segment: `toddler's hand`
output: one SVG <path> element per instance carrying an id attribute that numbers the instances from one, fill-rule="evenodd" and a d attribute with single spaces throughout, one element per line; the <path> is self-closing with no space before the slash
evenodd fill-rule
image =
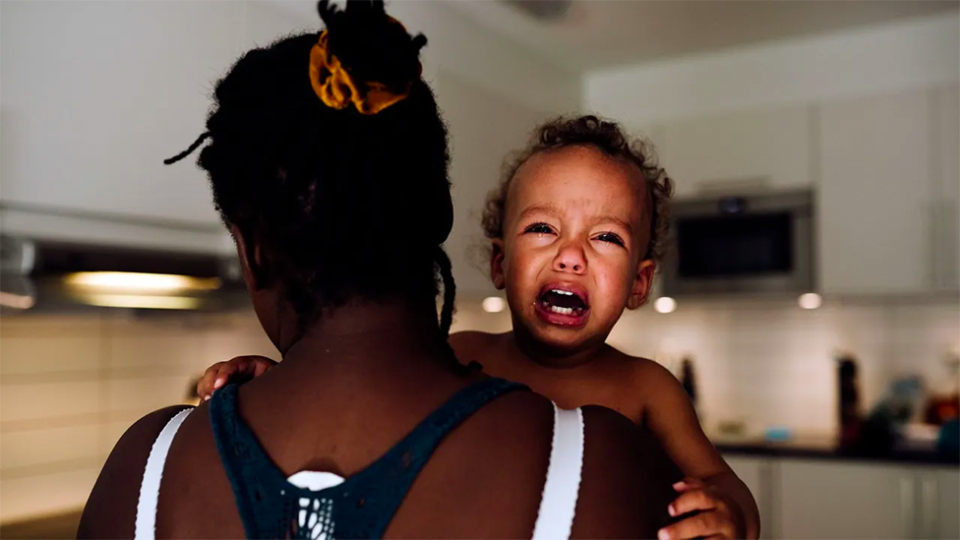
<path id="1" fill-rule="evenodd" d="M 209 399 L 215 391 L 230 381 L 236 382 L 250 379 L 260 376 L 277 363 L 263 356 L 239 356 L 227 362 L 219 362 L 208 368 L 197 384 L 197 395 L 205 401 Z"/>
<path id="2" fill-rule="evenodd" d="M 684 540 L 698 538 L 715 538 L 732 539 L 745 537 L 745 526 L 735 503 L 714 487 L 694 478 L 688 477 L 672 486 L 680 494 L 668 508 L 669 514 L 674 517 L 686 516 L 677 522 L 660 530 L 658 534 L 658 540 Z"/>

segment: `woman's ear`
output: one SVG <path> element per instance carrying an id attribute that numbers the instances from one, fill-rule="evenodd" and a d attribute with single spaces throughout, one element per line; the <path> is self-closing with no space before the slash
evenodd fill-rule
<path id="1" fill-rule="evenodd" d="M 243 278 L 246 285 L 251 291 L 258 291 L 264 288 L 266 285 L 263 256 L 259 244 L 246 236 L 237 225 L 233 224 L 230 228 L 231 233 L 233 236 L 237 247 Z"/>
<path id="2" fill-rule="evenodd" d="M 656 263 L 650 259 L 644 259 L 639 263 L 629 298 L 627 302 L 627 308 L 633 310 L 638 308 L 645 304 L 651 289 L 656 267 Z"/>
<path id="3" fill-rule="evenodd" d="M 502 239 L 494 239 L 491 244 L 490 263 L 490 276 L 494 286 L 499 290 L 503 290 L 505 286 L 505 281 L 503 265 L 504 259 L 504 244 Z"/>

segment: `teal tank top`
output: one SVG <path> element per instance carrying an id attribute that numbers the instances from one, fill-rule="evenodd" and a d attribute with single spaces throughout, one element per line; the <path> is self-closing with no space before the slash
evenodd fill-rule
<path id="1" fill-rule="evenodd" d="M 232 488 L 246 536 L 250 538 L 342 539 L 351 538 L 381 538 L 417 476 L 443 438 L 463 421 L 492 400 L 508 392 L 527 388 L 522 385 L 491 377 L 463 389 L 423 421 L 407 436 L 371 465 L 337 485 L 316 491 L 297 486 L 289 481 L 268 456 L 251 430 L 238 414 L 236 385 L 228 385 L 213 394 L 209 410 L 217 447 Z"/>

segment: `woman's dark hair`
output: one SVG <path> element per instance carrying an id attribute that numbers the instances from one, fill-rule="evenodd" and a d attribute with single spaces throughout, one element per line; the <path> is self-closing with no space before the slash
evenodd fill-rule
<path id="1" fill-rule="evenodd" d="M 447 133 L 431 90 L 420 76 L 419 50 L 427 43 L 422 34 L 414 37 L 385 14 L 382 1 L 350 0 L 343 11 L 323 0 L 317 6 L 327 30 L 329 52 L 337 58 L 355 82 L 376 82 L 401 93 L 409 85 L 409 96 L 376 114 L 362 114 L 354 107 L 337 109 L 326 106 L 312 87 L 309 72 L 312 48 L 318 41 L 318 33 L 291 36 L 246 53 L 214 88 L 215 105 L 206 122 L 207 131 L 186 151 L 166 162 L 176 162 L 210 139 L 197 162 L 209 175 L 216 207 L 226 225 L 238 227 L 249 242 L 256 242 L 264 254 L 269 276 L 280 280 L 287 299 L 293 304 L 303 325 L 327 310 L 357 299 L 374 301 L 397 296 L 433 301 L 438 292 L 438 272 L 446 292 L 439 326 L 444 340 L 451 324 L 455 289 L 449 261 L 441 246 L 451 229 L 453 214 L 449 189 Z"/>
<path id="2" fill-rule="evenodd" d="M 595 148 L 607 156 L 631 163 L 639 169 L 644 179 L 644 189 L 651 200 L 650 235 L 645 257 L 660 262 L 666 250 L 670 219 L 670 202 L 673 190 L 673 183 L 663 168 L 659 166 L 651 145 L 646 140 L 629 138 L 618 123 L 589 115 L 571 118 L 560 117 L 549 121 L 536 128 L 528 145 L 505 162 L 500 185 L 488 194 L 482 217 L 483 231 L 488 240 L 503 238 L 503 221 L 506 203 L 511 183 L 519 168 L 534 155 L 571 146 L 589 146 Z"/>

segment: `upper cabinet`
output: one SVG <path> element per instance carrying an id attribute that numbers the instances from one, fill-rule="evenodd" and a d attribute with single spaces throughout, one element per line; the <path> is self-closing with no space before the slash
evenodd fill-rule
<path id="1" fill-rule="evenodd" d="M 822 291 L 836 294 L 885 294 L 922 293 L 956 289 L 956 214 L 949 215 L 956 207 L 956 171 L 956 153 L 957 109 L 955 89 L 921 89 L 897 94 L 823 103 L 819 109 L 818 150 L 819 155 L 818 228 L 819 277 Z M 949 187 L 942 179 L 951 173 L 954 179 Z"/>
<path id="2" fill-rule="evenodd" d="M 844 295 L 937 294 L 960 292 L 960 86 L 954 84 L 886 94 L 666 121 L 641 130 L 655 144 L 661 163 L 675 181 L 677 198 L 711 194 L 729 194 L 760 189 L 787 190 L 812 187 L 816 194 L 817 287 L 825 293 Z"/>
<path id="3" fill-rule="evenodd" d="M 267 3 L 201 2 L 3 2 L 0 59 L 4 69 L 0 90 L 3 96 L 0 129 L 0 226 L 5 234 L 60 240 L 206 252 L 230 251 L 230 240 L 215 211 L 207 176 L 194 165 L 198 152 L 173 166 L 164 166 L 163 160 L 184 150 L 204 131 L 214 86 L 244 50 L 256 43 L 268 43 L 301 24 Z"/>
<path id="4" fill-rule="evenodd" d="M 935 148 L 935 189 L 934 193 L 936 204 L 935 229 L 936 259 L 937 269 L 935 286 L 939 289 L 954 291 L 960 290 L 960 217 L 960 135 L 960 84 L 936 89 L 933 94 L 934 104 L 932 117 L 939 140 Z"/>
<path id="5" fill-rule="evenodd" d="M 691 196 L 703 191 L 724 191 L 751 189 L 762 186 L 783 189 L 809 187 L 811 183 L 810 123 L 811 109 L 804 105 L 753 111 L 734 112 L 671 122 L 650 131 L 664 167 L 676 183 L 677 197 Z"/>
<path id="6" fill-rule="evenodd" d="M 162 161 L 188 147 L 203 130 L 214 84 L 236 59 L 245 42 L 245 10 L 223 2 L 167 3 L 163 2 L 93 3 L 16 2 L 4 5 L 2 46 L 3 82 L 2 168 L 3 186 L 0 196 L 7 207 L 63 214 L 99 214 L 186 223 L 216 225 L 218 221 L 205 175 L 194 166 L 195 156 L 168 168 Z"/>

